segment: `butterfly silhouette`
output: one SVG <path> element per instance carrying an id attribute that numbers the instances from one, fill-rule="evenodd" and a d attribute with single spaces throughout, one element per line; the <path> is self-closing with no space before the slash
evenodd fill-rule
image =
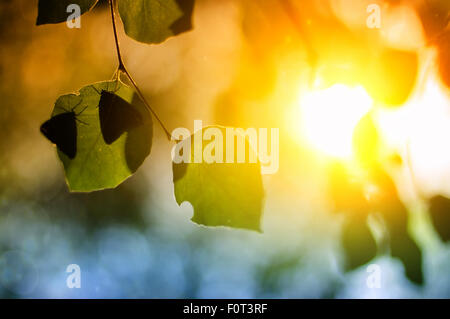
<path id="1" fill-rule="evenodd" d="M 100 93 L 99 110 L 100 126 L 105 143 L 109 145 L 114 142 L 124 133 L 143 124 L 142 116 L 134 107 L 134 106 L 112 92 L 103 89 Z"/>
<path id="2" fill-rule="evenodd" d="M 54 116 L 42 124 L 40 128 L 41 133 L 49 140 L 58 147 L 58 149 L 66 155 L 71 159 L 75 158 L 77 150 L 77 128 L 76 121 L 87 124 L 77 119 L 77 118 L 87 107 L 77 114 L 73 110 L 82 102 L 80 102 L 70 111 L 65 110 L 66 112 L 61 113 Z"/>

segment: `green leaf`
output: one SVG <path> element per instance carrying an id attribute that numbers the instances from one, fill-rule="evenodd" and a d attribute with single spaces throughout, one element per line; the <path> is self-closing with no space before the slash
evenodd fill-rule
<path id="1" fill-rule="evenodd" d="M 76 4 L 80 6 L 81 14 L 83 14 L 90 10 L 97 2 L 99 0 L 39 0 L 38 5 L 38 15 L 36 25 L 49 24 L 53 24 L 67 21 L 68 16 L 72 13 L 67 13 L 67 7 L 72 4 Z"/>
<path id="2" fill-rule="evenodd" d="M 114 81 L 110 82 L 102 82 L 90 85 L 81 89 L 79 95 L 72 94 L 61 96 L 56 102 L 52 116 L 73 110 L 77 115 L 76 119 L 77 131 L 77 152 L 75 158 L 71 159 L 58 149 L 58 155 L 64 166 L 67 183 L 71 191 L 86 192 L 116 187 L 135 172 L 150 153 L 152 141 L 152 122 L 149 114 L 132 89 L 120 82 Z M 129 103 L 140 112 L 143 118 L 144 124 L 132 129 L 124 134 L 112 144 L 106 144 L 103 138 L 99 118 L 99 106 L 100 95 L 102 90 L 113 92 Z"/>
<path id="3" fill-rule="evenodd" d="M 420 248 L 409 234 L 408 227 L 408 210 L 400 199 L 394 181 L 382 168 L 372 171 L 372 181 L 377 187 L 380 193 L 374 206 L 383 218 L 388 232 L 392 257 L 397 258 L 401 261 L 405 269 L 405 274 L 408 279 L 417 284 L 422 285 L 424 281 L 422 262 L 422 253 Z"/>
<path id="4" fill-rule="evenodd" d="M 443 196 L 436 196 L 430 199 L 430 205 L 429 209 L 432 222 L 435 228 L 441 239 L 445 242 L 450 242 L 450 199 Z"/>
<path id="5" fill-rule="evenodd" d="M 191 18 L 194 5 L 194 0 L 119 0 L 118 6 L 120 15 L 123 22 L 126 34 L 135 40 L 146 43 L 161 43 L 169 37 L 183 32 L 188 31 L 192 28 Z"/>
<path id="6" fill-rule="evenodd" d="M 390 236 L 391 234 L 391 252 L 392 256 L 398 258 L 403 264 L 405 268 L 405 273 L 406 277 L 416 284 L 420 285 L 424 285 L 424 280 L 422 262 L 422 253 L 420 249 L 410 236 L 407 231 L 399 232 L 391 231 Z"/>
<path id="7" fill-rule="evenodd" d="M 342 230 L 341 239 L 342 245 L 344 249 L 346 264 L 346 270 L 352 270 L 367 263 L 375 257 L 377 252 L 377 245 L 367 224 L 366 215 L 359 215 L 355 214 L 349 216 L 346 220 Z"/>
<path id="8" fill-rule="evenodd" d="M 264 193 L 261 172 L 261 166 L 258 160 L 254 163 L 249 160 L 254 154 L 245 135 L 239 134 L 235 141 L 241 139 L 245 144 L 247 160 L 243 163 L 238 163 L 236 159 L 237 142 L 234 143 L 234 163 L 226 163 L 226 151 L 232 149 L 226 142 L 226 127 L 204 127 L 182 141 L 178 143 L 174 151 L 185 154 L 185 162 L 173 163 L 173 171 L 174 191 L 176 200 L 179 205 L 185 201 L 191 202 L 194 210 L 193 222 L 207 226 L 224 226 L 261 231 L 260 223 L 263 206 Z M 201 163 L 194 163 L 195 153 L 194 149 L 196 143 L 202 140 L 203 134 L 210 129 L 215 130 L 215 132 L 222 136 L 223 146 L 223 163 L 212 162 L 207 164 L 204 157 Z M 220 139 L 216 134 L 213 141 L 203 141 L 202 148 L 203 152 Z M 216 147 L 211 154 L 218 154 L 220 145 L 216 143 Z"/>

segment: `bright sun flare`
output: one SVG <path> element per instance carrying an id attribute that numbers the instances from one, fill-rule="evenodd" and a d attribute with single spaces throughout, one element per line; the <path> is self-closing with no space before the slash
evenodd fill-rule
<path id="1" fill-rule="evenodd" d="M 362 86 L 351 87 L 340 84 L 336 84 L 331 87 L 326 89 L 309 92 L 303 95 L 300 100 L 302 133 L 310 144 L 317 149 L 330 156 L 342 158 L 349 158 L 352 154 L 352 139 L 353 131 L 361 118 L 369 111 L 372 106 L 373 102 L 371 98 Z"/>

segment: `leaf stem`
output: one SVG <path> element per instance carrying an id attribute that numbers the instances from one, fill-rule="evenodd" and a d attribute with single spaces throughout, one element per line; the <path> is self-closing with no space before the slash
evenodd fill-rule
<path id="1" fill-rule="evenodd" d="M 122 56 L 119 43 L 117 29 L 116 24 L 116 20 L 114 6 L 115 0 L 109 0 L 110 9 L 115 41 L 116 49 L 118 60 L 119 65 L 117 71 L 117 76 L 119 76 L 120 72 L 123 72 L 134 87 L 139 97 L 142 101 L 146 107 L 149 112 L 154 116 L 162 128 L 166 135 L 169 141 L 171 140 L 171 134 L 160 119 L 156 113 L 147 101 L 133 78 L 125 66 Z"/>

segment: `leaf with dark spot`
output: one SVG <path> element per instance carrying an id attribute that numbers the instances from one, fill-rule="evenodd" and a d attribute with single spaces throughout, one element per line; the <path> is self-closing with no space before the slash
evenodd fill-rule
<path id="1" fill-rule="evenodd" d="M 142 117 L 138 111 L 134 109 L 132 105 L 120 97 L 111 92 L 104 90 L 101 93 L 99 105 L 99 111 L 100 123 L 103 137 L 105 142 L 109 145 L 113 143 L 123 134 L 143 124 Z"/>
<path id="2" fill-rule="evenodd" d="M 58 115 L 71 109 L 76 115 L 76 134 L 72 134 L 74 130 L 72 126 L 68 128 L 58 121 L 58 125 L 52 125 L 52 136 L 70 137 L 70 147 L 59 148 L 58 154 L 64 166 L 66 180 L 71 191 L 82 192 L 88 192 L 110 188 L 115 188 L 136 171 L 150 153 L 152 142 L 152 120 L 144 105 L 136 98 L 133 90 L 121 82 L 112 81 L 93 84 L 82 88 L 78 94 L 70 94 L 62 96 L 56 101 L 52 117 L 65 117 L 69 119 L 69 115 Z M 102 89 L 118 96 L 127 103 L 129 107 L 140 114 L 143 124 L 132 128 L 122 134 L 110 144 L 105 143 L 100 123 L 100 110 L 99 106 Z M 49 124 L 44 124 L 44 129 L 48 130 Z M 65 133 L 68 129 L 72 132 L 69 136 Z M 66 156 L 74 154 L 74 148 L 77 156 Z M 59 140 L 58 144 L 63 145 Z"/>
<path id="3" fill-rule="evenodd" d="M 44 136 L 57 146 L 59 150 L 69 157 L 70 159 L 74 159 L 76 155 L 77 145 L 77 135 L 76 114 L 72 111 L 55 115 L 50 119 L 41 125 L 40 130 Z"/>

